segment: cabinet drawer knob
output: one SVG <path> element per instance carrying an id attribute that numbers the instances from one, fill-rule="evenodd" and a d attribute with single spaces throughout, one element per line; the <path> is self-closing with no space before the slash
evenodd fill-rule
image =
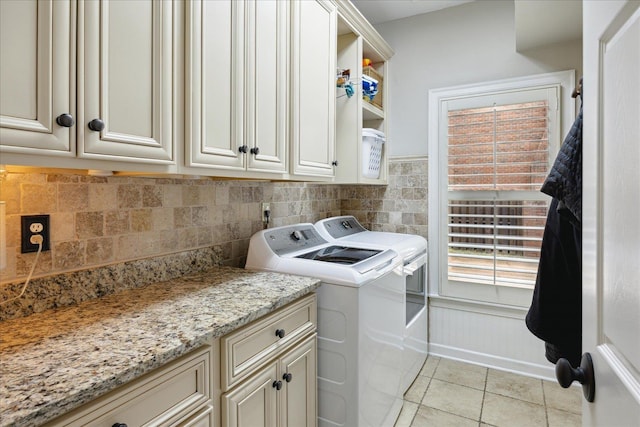
<path id="1" fill-rule="evenodd" d="M 241 153 L 247 153 L 248 146 L 247 145 L 243 145 L 238 147 L 238 151 Z"/>
<path id="2" fill-rule="evenodd" d="M 282 386 L 282 381 L 274 381 L 272 385 L 273 388 L 276 388 L 276 390 L 281 390 Z"/>
<path id="3" fill-rule="evenodd" d="M 284 338 L 285 334 L 285 330 L 283 329 L 277 329 L 275 333 L 275 335 L 279 337 L 280 338 Z"/>
<path id="4" fill-rule="evenodd" d="M 292 378 L 292 374 L 290 373 L 285 373 L 283 376 L 283 381 L 284 379 L 287 383 L 291 382 Z"/>
<path id="5" fill-rule="evenodd" d="M 88 124 L 89 129 L 91 130 L 100 132 L 104 129 L 105 125 L 103 121 L 99 119 L 92 119 Z"/>
<path id="6" fill-rule="evenodd" d="M 63 113 L 56 118 L 56 123 L 61 126 L 64 127 L 72 127 L 75 123 L 74 119 L 72 118 L 74 117 L 69 114 L 65 113 Z"/>
<path id="7" fill-rule="evenodd" d="M 111 426 L 113 427 L 128 427 L 126 423 L 116 423 Z"/>
<path id="8" fill-rule="evenodd" d="M 336 160 L 335 159 L 332 163 L 333 166 L 338 166 L 338 161 Z"/>
<path id="9" fill-rule="evenodd" d="M 254 147 L 250 149 L 250 153 L 256 155 L 260 154 L 259 153 L 259 147 Z"/>

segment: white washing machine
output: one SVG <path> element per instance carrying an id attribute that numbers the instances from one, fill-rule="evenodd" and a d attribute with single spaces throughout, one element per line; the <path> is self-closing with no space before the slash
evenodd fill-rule
<path id="1" fill-rule="evenodd" d="M 403 259 L 403 272 L 405 279 L 405 325 L 403 334 L 402 379 L 402 388 L 405 393 L 415 379 L 426 359 L 428 352 L 428 318 L 426 294 L 427 272 L 427 240 L 420 236 L 408 234 L 385 232 L 378 232 L 367 230 L 352 216 L 339 216 L 325 219 L 316 222 L 315 226 L 319 233 L 328 241 L 347 245 L 391 249 L 399 253 Z"/>
<path id="2" fill-rule="evenodd" d="M 245 268 L 317 277 L 323 282 L 317 291 L 318 309 L 318 426 L 378 427 L 394 425 L 403 403 L 402 366 L 397 362 L 402 359 L 403 334 L 405 323 L 403 263 L 397 252 L 389 249 L 364 248 L 353 245 L 330 243 L 323 239 L 312 224 L 299 224 L 263 230 L 252 236 Z"/>

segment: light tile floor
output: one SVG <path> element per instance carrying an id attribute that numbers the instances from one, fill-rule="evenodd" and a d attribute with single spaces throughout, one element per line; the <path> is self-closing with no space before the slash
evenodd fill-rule
<path id="1" fill-rule="evenodd" d="M 404 396 L 404 406 L 394 427 L 450 426 L 543 427 L 581 427 L 581 388 L 577 387 L 563 389 L 556 383 L 451 360 L 429 356 L 417 378 Z"/>

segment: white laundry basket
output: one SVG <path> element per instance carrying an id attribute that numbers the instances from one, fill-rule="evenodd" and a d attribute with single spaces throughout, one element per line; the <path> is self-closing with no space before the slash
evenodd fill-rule
<path id="1" fill-rule="evenodd" d="M 383 132 L 372 128 L 363 128 L 362 137 L 362 175 L 367 178 L 377 179 L 380 175 L 380 171 L 382 160 L 382 155 L 383 145 L 385 141 L 385 136 Z"/>

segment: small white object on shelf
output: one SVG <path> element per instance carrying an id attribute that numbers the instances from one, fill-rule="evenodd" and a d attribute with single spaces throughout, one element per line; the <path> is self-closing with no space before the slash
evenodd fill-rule
<path id="1" fill-rule="evenodd" d="M 385 134 L 377 129 L 369 128 L 363 128 L 362 133 L 362 173 L 363 177 L 368 178 L 375 179 L 379 178 L 382 159 L 382 155 L 383 145 L 385 141 Z"/>

